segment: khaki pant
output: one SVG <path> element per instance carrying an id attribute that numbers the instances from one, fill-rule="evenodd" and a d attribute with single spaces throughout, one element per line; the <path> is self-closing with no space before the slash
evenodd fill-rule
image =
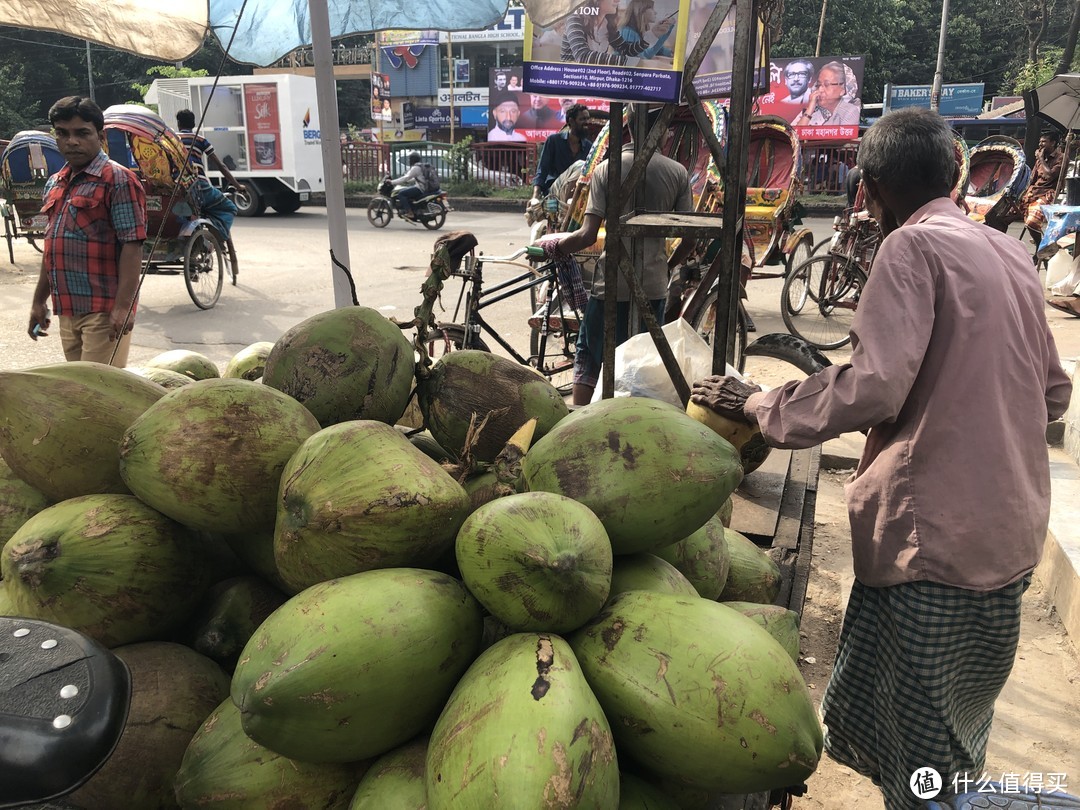
<path id="1" fill-rule="evenodd" d="M 126 366 L 131 340 L 131 332 L 121 337 L 118 348 L 117 343 L 110 338 L 109 314 L 97 312 L 79 316 L 59 316 L 60 334 L 63 350 L 67 361 L 89 361 L 107 364 L 122 368 Z"/>

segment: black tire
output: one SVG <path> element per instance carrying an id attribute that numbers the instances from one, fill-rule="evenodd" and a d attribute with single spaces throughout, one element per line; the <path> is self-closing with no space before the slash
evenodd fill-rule
<path id="1" fill-rule="evenodd" d="M 850 259 L 831 255 L 813 256 L 793 271 L 785 281 L 782 296 L 781 314 L 789 331 L 818 349 L 833 349 L 842 347 L 849 342 L 851 323 L 867 277 L 862 269 Z M 807 301 L 800 311 L 794 311 L 787 303 L 803 294 L 791 288 L 805 285 Z"/>
<path id="2" fill-rule="evenodd" d="M 241 182 L 237 188 L 233 201 L 236 206 L 238 215 L 244 217 L 254 217 L 263 215 L 267 206 L 266 201 L 258 191 L 253 184 Z"/>
<path id="3" fill-rule="evenodd" d="M 429 357 L 435 360 L 447 353 L 463 349 L 465 342 L 465 330 L 462 325 L 451 323 L 439 323 L 434 331 L 429 332 L 427 348 Z M 469 348 L 481 351 L 490 352 L 489 346 L 480 338 L 474 335 Z"/>
<path id="4" fill-rule="evenodd" d="M 10 263 L 14 264 L 13 241 L 15 237 L 13 233 L 12 224 L 12 220 L 6 216 L 4 217 L 5 237 L 7 243 Z"/>
<path id="5" fill-rule="evenodd" d="M 828 246 L 832 240 L 832 234 L 814 244 L 811 250 L 811 256 L 818 255 L 820 251 Z"/>
<path id="6" fill-rule="evenodd" d="M 803 263 L 813 255 L 814 249 L 811 236 L 807 235 L 798 241 L 794 249 L 786 256 L 785 263 L 785 275 L 790 275 L 791 271 Z"/>
<path id="7" fill-rule="evenodd" d="M 441 228 L 445 222 L 447 214 L 446 209 L 442 202 L 438 200 L 432 200 L 427 203 L 427 210 L 422 220 L 425 227 L 430 230 L 437 230 Z"/>
<path id="8" fill-rule="evenodd" d="M 389 224 L 393 217 L 393 211 L 390 201 L 385 198 L 380 196 L 375 196 L 369 203 L 367 211 L 367 218 L 372 225 L 377 228 L 384 228 Z"/>
<path id="9" fill-rule="evenodd" d="M 289 192 L 278 197 L 272 205 L 273 209 L 279 214 L 286 215 L 290 215 L 298 211 L 302 204 L 299 195 L 293 192 Z"/>
<path id="10" fill-rule="evenodd" d="M 712 290 L 705 299 L 701 308 L 692 318 L 691 324 L 702 337 L 710 346 L 715 329 L 716 308 L 718 295 L 716 290 Z M 735 361 L 733 365 L 741 372 L 745 366 L 745 350 L 747 342 L 747 329 L 744 315 L 740 304 L 738 311 L 735 334 Z"/>
<path id="11" fill-rule="evenodd" d="M 238 269 L 238 260 L 233 241 L 230 236 L 224 243 L 224 247 L 225 269 L 233 286 L 237 286 Z"/>
<path id="12" fill-rule="evenodd" d="M 223 282 L 224 266 L 223 249 L 216 236 L 207 228 L 199 227 L 188 239 L 184 247 L 184 263 L 183 274 L 190 297 L 197 307 L 204 310 L 211 309 L 219 299 Z"/>

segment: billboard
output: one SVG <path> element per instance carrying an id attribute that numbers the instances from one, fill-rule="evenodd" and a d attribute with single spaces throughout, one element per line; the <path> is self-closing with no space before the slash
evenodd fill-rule
<path id="1" fill-rule="evenodd" d="M 619 0 L 588 0 L 568 17 L 546 29 L 526 21 L 524 82 L 526 91 L 552 95 L 580 95 L 613 100 L 676 103 L 682 96 L 682 67 L 716 4 L 715 0 L 628 0 L 620 5 Z M 703 99 L 730 94 L 734 35 L 734 4 L 729 4 L 727 15 L 695 78 L 693 85 Z M 757 88 L 765 89 L 767 76 L 764 68 L 757 68 Z M 757 63 L 763 65 L 764 39 Z"/>
<path id="2" fill-rule="evenodd" d="M 581 98 L 574 96 L 553 96 L 522 92 L 522 66 L 490 70 L 489 76 L 488 101 L 488 142 L 543 142 L 549 135 L 560 130 L 565 124 L 565 111 L 574 104 L 583 103 L 591 109 L 608 110 L 608 103 L 594 98 Z"/>
<path id="3" fill-rule="evenodd" d="M 759 98 L 759 111 L 763 114 L 775 115 L 793 124 L 800 138 L 806 141 L 847 141 L 858 137 L 861 112 L 861 95 L 865 60 L 864 56 L 822 57 L 803 57 L 771 60 L 769 71 L 770 84 L 768 92 Z"/>
<path id="4" fill-rule="evenodd" d="M 248 153 L 254 158 L 251 164 L 251 169 L 280 170 L 284 164 L 280 146 L 280 123 L 278 107 L 278 90 L 275 83 L 245 83 L 243 87 L 244 103 L 247 125 Z"/>
<path id="5" fill-rule="evenodd" d="M 390 76 L 386 74 L 371 72 L 371 116 L 373 121 L 379 121 L 388 122 L 392 120 L 392 113 L 390 103 Z"/>
<path id="6" fill-rule="evenodd" d="M 943 116 L 974 116 L 982 112 L 984 89 L 984 83 L 969 83 L 967 84 L 946 84 L 942 86 L 938 112 Z M 932 85 L 892 85 L 886 84 L 884 96 L 884 113 L 912 106 L 930 108 Z"/>

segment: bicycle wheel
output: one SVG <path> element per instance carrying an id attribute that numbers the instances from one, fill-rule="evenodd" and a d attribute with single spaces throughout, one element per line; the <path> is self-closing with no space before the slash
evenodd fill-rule
<path id="1" fill-rule="evenodd" d="M 224 275 L 224 262 L 222 248 L 216 236 L 204 227 L 199 227 L 186 242 L 184 249 L 184 280 L 190 296 L 197 307 L 206 310 L 212 308 L 219 299 Z"/>
<path id="2" fill-rule="evenodd" d="M 814 254 L 814 250 L 811 237 L 807 235 L 798 242 L 790 254 L 787 255 L 785 262 L 785 275 L 790 275 L 793 269 L 799 266 Z"/>
<path id="3" fill-rule="evenodd" d="M 542 335 L 538 339 L 537 350 L 530 356 L 530 364 L 546 377 L 562 396 L 566 396 L 572 393 L 574 360 L 576 351 L 577 329 L 572 332 Z"/>
<path id="4" fill-rule="evenodd" d="M 370 223 L 377 228 L 385 228 L 390 222 L 393 215 L 390 202 L 386 198 L 379 196 L 375 196 L 369 203 L 367 211 L 367 216 Z"/>
<path id="5" fill-rule="evenodd" d="M 716 323 L 716 310 L 718 294 L 714 288 L 707 296 L 701 309 L 693 318 L 691 324 L 702 338 L 711 345 Z M 747 329 L 742 304 L 737 309 L 737 317 L 735 333 L 735 358 L 734 367 L 743 372 L 745 365 L 745 349 L 747 341 Z"/>
<path id="6" fill-rule="evenodd" d="M 786 279 L 782 295 L 781 314 L 790 332 L 820 349 L 835 349 L 846 345 L 850 339 L 850 330 L 859 298 L 866 280 L 865 273 L 856 263 L 844 257 L 828 255 L 813 257 L 805 262 Z M 788 305 L 788 300 L 799 295 L 792 287 L 801 284 L 805 286 L 807 300 L 799 312 Z"/>
<path id="7" fill-rule="evenodd" d="M 781 294 L 781 310 L 794 316 L 801 312 L 807 301 L 809 294 L 809 286 L 807 282 L 808 270 L 804 267 L 805 261 L 788 273 Z"/>
<path id="8" fill-rule="evenodd" d="M 439 323 L 436 328 L 429 333 L 427 348 L 428 355 L 434 360 L 450 352 L 464 349 L 465 339 L 465 327 L 459 324 L 449 323 Z M 475 335 L 469 348 L 481 351 L 490 352 L 489 348 L 485 342 Z"/>
<path id="9" fill-rule="evenodd" d="M 827 247 L 832 240 L 832 234 L 814 244 L 810 253 L 811 256 L 818 255 L 821 250 Z"/>

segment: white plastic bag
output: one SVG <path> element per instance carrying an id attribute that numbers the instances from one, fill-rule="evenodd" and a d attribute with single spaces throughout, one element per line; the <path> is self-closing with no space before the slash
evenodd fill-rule
<path id="1" fill-rule="evenodd" d="M 660 399 L 678 407 L 683 407 L 651 337 L 647 331 L 634 336 L 615 349 L 615 396 L 634 396 Z M 679 318 L 662 328 L 688 384 L 692 386 L 696 382 L 712 374 L 713 350 L 685 319 Z M 734 367 L 727 365 L 725 374 L 742 378 Z M 602 384 L 594 390 L 593 401 L 599 401 L 602 396 Z"/>

